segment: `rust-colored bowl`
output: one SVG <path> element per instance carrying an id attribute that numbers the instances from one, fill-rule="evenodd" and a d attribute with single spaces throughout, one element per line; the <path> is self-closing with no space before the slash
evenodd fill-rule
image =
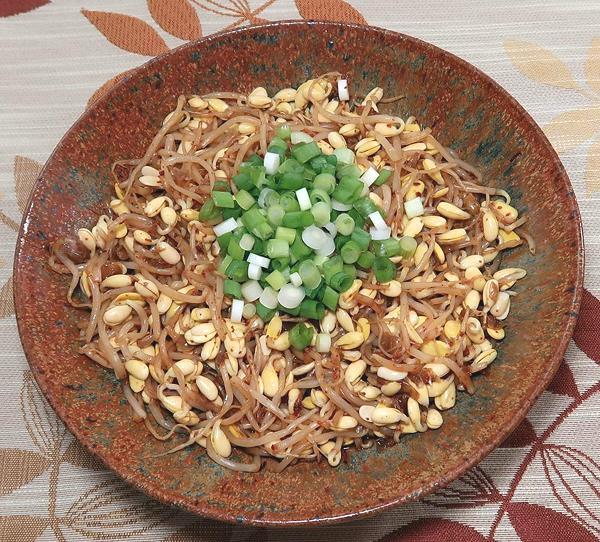
<path id="1" fill-rule="evenodd" d="M 31 368 L 45 396 L 74 435 L 107 465 L 139 489 L 160 500 L 215 519 L 265 525 L 317 524 L 351 519 L 415 499 L 450 482 L 478 462 L 509 435 L 550 380 L 564 354 L 577 315 L 582 285 L 583 251 L 579 213 L 571 185 L 559 159 L 534 121 L 502 88 L 471 65 L 446 52 L 414 38 L 381 29 L 332 23 L 291 21 L 241 29 L 189 43 L 142 66 L 91 107 L 66 134 L 46 164 L 33 193 L 18 240 L 15 263 L 15 296 L 19 331 Z M 507 263 L 528 269 L 528 276 L 519 285 L 498 359 L 486 374 L 476 378 L 476 395 L 460 394 L 456 408 L 444 414 L 445 423 L 440 430 L 404 437 L 397 446 L 353 453 L 349 462 L 334 469 L 325 464 L 302 463 L 279 473 L 240 474 L 221 469 L 198 448 L 154 458 L 170 446 L 149 437 L 143 425 L 133 423 L 115 377 L 77 353 L 78 333 L 76 323 L 83 315 L 65 303 L 66 279 L 50 271 L 47 262 L 49 242 L 93 223 L 110 198 L 109 166 L 115 159 L 140 157 L 179 94 L 219 90 L 246 91 L 260 85 L 270 90 L 296 85 L 312 75 L 335 70 L 348 74 L 351 93 L 363 93 L 374 86 L 382 86 L 387 95 L 403 94 L 407 98 L 387 108 L 405 117 L 414 114 L 446 144 L 483 171 L 487 182 L 508 189 L 517 207 L 529 217 L 528 229 L 538 243 L 535 257 L 522 248 L 506 256 Z"/>

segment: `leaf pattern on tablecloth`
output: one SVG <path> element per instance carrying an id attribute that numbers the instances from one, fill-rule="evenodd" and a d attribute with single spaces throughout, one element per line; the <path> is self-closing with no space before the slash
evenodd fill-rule
<path id="1" fill-rule="evenodd" d="M 355 8 L 347 2 L 343 0 L 328 0 L 324 1 L 318 0 L 295 0 L 297 8 L 300 14 L 304 19 L 324 20 L 364 24 L 368 24 L 363 15 Z"/>
<path id="2" fill-rule="evenodd" d="M 585 178 L 588 194 L 591 194 L 600 190 L 600 139 L 592 144 L 589 150 L 588 155 L 585 173 Z"/>
<path id="3" fill-rule="evenodd" d="M 591 102 L 579 108 L 563 112 L 554 117 L 543 129 L 546 135 L 558 152 L 566 152 L 592 140 L 592 144 L 588 154 L 585 178 L 588 196 L 600 190 L 600 140 L 596 139 L 600 131 L 600 39 L 594 39 L 588 51 L 584 68 L 588 85 L 594 92 L 575 81 L 568 66 L 553 53 L 535 43 L 519 40 L 507 40 L 504 44 L 505 50 L 514 65 L 523 75 L 536 82 L 571 91 L 575 90 Z"/>
<path id="4" fill-rule="evenodd" d="M 566 395 L 576 399 L 579 395 L 579 391 L 572 372 L 566 360 L 563 359 L 553 379 L 547 389 L 552 392 L 557 394 Z"/>
<path id="5" fill-rule="evenodd" d="M 522 542 L 597 542 L 597 538 L 573 519 L 559 512 L 543 506 L 527 503 L 515 502 L 509 504 L 508 513 L 510 520 Z"/>
<path id="6" fill-rule="evenodd" d="M 162 542 L 220 542 L 231 539 L 234 528 L 230 525 L 210 520 L 199 520 L 178 529 L 163 539 Z M 244 538 L 244 542 L 250 542 L 250 538 Z M 266 534 L 261 540 L 267 542 Z"/>
<path id="7" fill-rule="evenodd" d="M 67 433 L 65 428 L 43 396 L 38 388 L 30 371 L 26 371 L 22 374 L 24 379 L 20 395 L 20 408 L 26 429 L 34 445 L 37 447 L 41 454 L 48 458 L 59 448 Z"/>
<path id="8" fill-rule="evenodd" d="M 568 67 L 553 53 L 534 43 L 522 40 L 513 39 L 505 41 L 505 48 L 513 63 L 521 72 L 522 74 L 536 82 L 561 88 L 574 89 L 579 88 Z"/>
<path id="9" fill-rule="evenodd" d="M 139 18 L 118 13 L 94 11 L 82 9 L 82 14 L 112 43 L 120 48 L 133 53 L 150 56 L 154 56 L 165 52 L 169 49 L 165 42 L 156 31 L 150 25 Z"/>
<path id="10" fill-rule="evenodd" d="M 8 17 L 31 11 L 50 3 L 50 0 L 2 0 L 0 3 L 0 17 Z"/>
<path id="11" fill-rule="evenodd" d="M 555 117 L 547 124 L 543 128 L 545 134 L 558 152 L 564 152 L 569 151 L 592 138 L 600 129 L 600 104 L 598 105 L 592 105 L 569 111 L 560 114 Z"/>
<path id="12" fill-rule="evenodd" d="M 48 519 L 43 517 L 27 515 L 16 515 L 12 516 L 0 516 L 0 535 L 5 534 L 10 536 L 12 532 L 18 534 L 18 542 L 34 542 L 44 531 L 48 527 L 49 523 Z M 17 538 L 0 538 L 0 540 L 14 542 Z"/>
<path id="13" fill-rule="evenodd" d="M 502 497 L 490 476 L 480 467 L 474 467 L 459 479 L 452 483 L 448 486 L 434 493 L 423 498 L 423 502 L 444 508 L 470 508 L 474 506 L 480 506 L 491 503 L 500 501 Z"/>
<path id="14" fill-rule="evenodd" d="M 526 417 L 500 446 L 504 448 L 518 448 L 530 446 L 537 438 L 535 431 L 530 421 Z"/>
<path id="15" fill-rule="evenodd" d="M 600 363 L 600 319 L 598 316 L 600 313 L 600 300 L 597 298 L 586 289 L 583 290 L 579 317 L 573 335 L 573 339 L 576 345 L 590 358 L 595 361 Z"/>
<path id="16" fill-rule="evenodd" d="M 186 40 L 193 40 L 202 36 L 202 29 L 199 16 L 192 4 L 214 14 L 235 18 L 234 22 L 226 27 L 225 30 L 237 27 L 245 23 L 258 24 L 269 21 L 257 15 L 263 11 L 277 0 L 268 0 L 253 10 L 247 0 L 225 0 L 225 3 L 218 3 L 211 0 L 204 2 L 200 0 L 147 0 L 147 6 L 151 16 L 161 28 L 173 36 Z M 110 42 L 127 51 L 151 56 L 160 54 L 170 49 L 154 28 L 139 18 L 117 13 L 93 11 L 83 9 L 82 12 L 86 17 Z M 95 102 L 132 70 L 128 70 L 114 76 L 96 90 L 88 101 L 88 106 Z"/>
<path id="17" fill-rule="evenodd" d="M 13 171 L 15 187 L 15 194 L 18 207 L 21 213 L 24 213 L 31 193 L 36 180 L 43 166 L 38 162 L 32 159 L 17 155 L 14 159 L 14 164 Z M 0 287 L 0 318 L 4 318 L 13 315 L 15 311 L 13 296 L 13 281 L 12 276 Z M 19 223 L 0 210 L 0 222 L 10 228 L 15 232 L 19 232 Z"/>
<path id="18" fill-rule="evenodd" d="M 14 163 L 14 173 L 16 200 L 21 213 L 25 212 L 28 201 L 36 181 L 43 167 L 40 163 L 32 159 L 22 156 L 15 156 Z"/>
<path id="19" fill-rule="evenodd" d="M 0 318 L 5 318 L 5 317 L 13 315 L 15 311 L 13 295 L 13 280 L 11 276 L 7 281 L 0 289 Z"/>
<path id="20" fill-rule="evenodd" d="M 594 38 L 589 49 L 585 65 L 585 75 L 589 86 L 596 92 L 600 94 L 600 38 Z"/>
<path id="21" fill-rule="evenodd" d="M 88 100 L 87 105 L 88 107 L 94 103 L 102 97 L 112 89 L 115 85 L 129 74 L 132 70 L 128 70 L 113 77 L 107 81 L 100 87 L 96 90 Z"/>
<path id="22" fill-rule="evenodd" d="M 155 527 L 176 514 L 174 510 L 144 496 L 134 488 L 116 478 L 112 478 L 96 485 L 78 498 L 61 519 L 62 523 L 83 536 L 118 539 L 141 534 Z"/>
<path id="23" fill-rule="evenodd" d="M 383 538 L 380 542 L 430 542 L 434 541 L 485 542 L 486 538 L 473 528 L 461 523 L 441 518 L 428 518 L 415 521 L 392 533 Z"/>
<path id="24" fill-rule="evenodd" d="M 542 462 L 546 476 L 554 494 L 566 511 L 574 518 L 591 530 L 600 535 L 600 465 L 588 455 L 575 448 L 565 445 L 546 444 L 541 451 Z"/>
<path id="25" fill-rule="evenodd" d="M 48 459 L 37 453 L 26 450 L 13 448 L 0 449 L 0 490 L 0 495 L 8 494 L 31 481 L 45 471 L 49 464 Z"/>
<path id="26" fill-rule="evenodd" d="M 159 25 L 164 30 L 172 35 L 184 40 L 193 40 L 199 38 L 202 34 L 201 25 L 197 13 L 187 0 L 147 0 L 148 8 L 153 18 Z"/>
<path id="27" fill-rule="evenodd" d="M 66 462 L 78 467 L 101 471 L 105 470 L 105 468 L 101 461 L 94 456 L 75 439 L 72 439 L 64 454 L 62 456 L 61 461 Z"/>

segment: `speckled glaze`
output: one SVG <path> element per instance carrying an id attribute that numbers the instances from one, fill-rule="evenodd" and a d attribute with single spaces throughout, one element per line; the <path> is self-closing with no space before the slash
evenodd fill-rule
<path id="1" fill-rule="evenodd" d="M 120 476 L 156 499 L 220 520 L 261 525 L 319 524 L 351 519 L 414 499 L 450 482 L 478 462 L 509 435 L 550 380 L 564 354 L 577 314 L 582 284 L 583 252 L 580 218 L 570 182 L 556 154 L 531 117 L 501 87 L 465 61 L 417 39 L 376 28 L 317 22 L 293 21 L 241 29 L 187 44 L 142 66 L 86 112 L 65 135 L 41 173 L 21 228 L 15 260 L 15 297 L 20 336 L 32 370 L 45 396 L 76 437 Z M 49 242 L 93 223 L 98 213 L 105 211 L 111 190 L 108 174 L 113 159 L 140 157 L 180 93 L 203 93 L 216 90 L 247 91 L 262 84 L 270 91 L 300 83 L 310 76 L 336 69 L 349 76 L 351 94 L 362 93 L 377 85 L 383 87 L 387 95 L 404 94 L 406 99 L 385 108 L 404 116 L 415 114 L 441 141 L 457 150 L 460 156 L 481 168 L 488 183 L 506 188 L 513 196 L 516 207 L 529 216 L 529 230 L 538 243 L 536 257 L 521 249 L 506 256 L 506 263 L 528 269 L 528 277 L 519 283 L 497 362 L 476 380 L 476 395 L 459 394 L 456 408 L 444 414 L 445 422 L 440 430 L 404 437 L 399 445 L 352 454 L 349 462 L 334 469 L 325 464 L 305 463 L 290 467 L 283 473 L 238 474 L 221 469 L 197 447 L 165 457 L 154 457 L 172 446 L 152 439 L 141 424 L 134 424 L 114 376 L 77 353 L 77 322 L 83 315 L 66 304 L 67 279 L 52 272 L 47 265 Z"/>

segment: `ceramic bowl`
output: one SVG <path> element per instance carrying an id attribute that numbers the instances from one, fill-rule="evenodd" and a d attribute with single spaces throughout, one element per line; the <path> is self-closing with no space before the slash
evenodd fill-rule
<path id="1" fill-rule="evenodd" d="M 510 434 L 549 382 L 563 356 L 575 322 L 581 293 L 583 257 L 580 217 L 571 185 L 558 157 L 537 125 L 518 103 L 495 82 L 465 61 L 419 40 L 382 29 L 325 22 L 290 21 L 240 29 L 189 43 L 153 60 L 139 68 L 86 111 L 61 140 L 40 175 L 23 222 L 15 258 L 15 296 L 19 329 L 28 361 L 44 395 L 71 431 L 87 448 L 124 479 L 156 499 L 219 520 L 265 525 L 317 524 L 351 519 L 417 498 L 450 482 L 482 459 Z M 270 91 L 296 85 L 314 75 L 338 70 L 348 76 L 351 94 L 363 93 L 378 85 L 388 94 L 407 97 L 384 108 L 405 117 L 413 114 L 441 140 L 483 171 L 485 182 L 506 188 L 518 209 L 529 217 L 527 228 L 538 244 L 535 257 L 523 248 L 505 255 L 503 265 L 526 267 L 528 275 L 518 286 L 497 361 L 476 380 L 476 395 L 459 394 L 456 408 L 444 413 L 445 422 L 440 430 L 404 437 L 399 444 L 351 454 L 349 461 L 334 469 L 325 463 L 299 463 L 278 474 L 264 471 L 254 474 L 233 473 L 213 463 L 200 448 L 190 448 L 180 453 L 156 458 L 171 445 L 153 439 L 142 424 L 134 424 L 115 376 L 77 353 L 79 312 L 65 302 L 67 279 L 51 271 L 47 264 L 50 242 L 93 224 L 110 199 L 109 167 L 115 159 L 140 157 L 180 93 L 200 94 L 218 90 L 245 91 L 263 85 Z"/>

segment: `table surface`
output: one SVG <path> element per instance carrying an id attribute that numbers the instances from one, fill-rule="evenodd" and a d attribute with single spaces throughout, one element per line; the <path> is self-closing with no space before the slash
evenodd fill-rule
<path id="1" fill-rule="evenodd" d="M 0 405 L 0 476 L 0 540 L 131 540 L 184 541 L 306 540 L 417 541 L 433 540 L 490 541 L 594 541 L 600 537 L 600 450 L 597 425 L 600 420 L 600 145 L 600 2 L 596 0 L 507 0 L 492 2 L 473 0 L 432 0 L 419 4 L 401 0 L 147 0 L 1 0 L 0 5 L 0 289 Z M 187 40 L 235 26 L 297 17 L 365 22 L 416 36 L 452 52 L 476 65 L 506 88 L 536 119 L 556 148 L 570 176 L 583 216 L 587 263 L 582 311 L 573 341 L 555 379 L 532 408 L 525 421 L 503 445 L 459 481 L 422 501 L 358 522 L 308 531 L 300 529 L 270 530 L 227 526 L 165 508 L 130 488 L 93 459 L 73 439 L 42 398 L 32 378 L 19 341 L 13 307 L 11 274 L 14 246 L 23 209 L 37 173 L 64 132 L 83 111 L 91 97 L 114 77 Z"/>

